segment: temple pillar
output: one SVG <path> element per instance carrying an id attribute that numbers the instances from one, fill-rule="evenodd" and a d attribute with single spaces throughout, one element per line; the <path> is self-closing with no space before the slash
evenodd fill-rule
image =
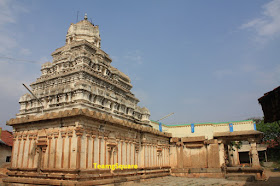
<path id="1" fill-rule="evenodd" d="M 72 155 L 71 157 L 72 151 L 72 142 L 73 132 L 71 129 L 67 131 L 68 137 L 68 154 L 67 158 L 68 162 L 67 165 L 68 163 L 68 169 L 72 168 L 71 167 L 71 161 Z"/>
<path id="2" fill-rule="evenodd" d="M 219 141 L 219 152 L 220 166 L 226 165 L 225 164 L 225 150 L 223 141 Z"/>
<path id="3" fill-rule="evenodd" d="M 98 135 L 98 164 L 101 164 L 101 151 L 102 139 L 102 135 L 100 132 Z"/>
<path id="4" fill-rule="evenodd" d="M 137 164 L 139 168 L 139 164 L 138 164 L 139 160 L 139 144 L 136 143 L 135 148 L 135 156 L 136 156 L 135 160 L 135 164 L 136 166 Z"/>
<path id="5" fill-rule="evenodd" d="M 13 145 L 12 149 L 11 162 L 11 167 L 14 167 L 12 168 L 16 167 L 17 157 L 17 152 L 16 154 L 18 147 L 19 141 L 17 139 L 17 135 L 15 132 L 13 135 Z"/>
<path id="6" fill-rule="evenodd" d="M 233 148 L 234 150 L 233 155 L 234 161 L 234 165 L 239 165 L 240 163 L 239 159 L 239 155 L 238 148 L 234 146 Z"/>
<path id="7" fill-rule="evenodd" d="M 252 167 L 260 167 L 259 156 L 258 157 L 257 145 L 255 140 L 251 140 L 249 141 L 251 145 L 252 164 Z"/>
<path id="8" fill-rule="evenodd" d="M 66 135 L 66 131 L 61 131 L 62 145 L 62 150 L 61 148 L 62 152 L 61 161 L 61 166 L 59 167 L 64 168 L 65 164 L 64 160 L 66 159 L 65 156 L 65 143 Z"/>
<path id="9" fill-rule="evenodd" d="M 145 167 L 145 145 L 143 142 L 141 146 L 141 150 L 140 155 L 141 153 L 140 160 L 140 165 L 141 167 Z"/>
<path id="10" fill-rule="evenodd" d="M 119 160 L 120 155 L 119 155 L 121 150 L 120 147 L 120 139 L 117 138 L 116 141 L 117 145 L 116 148 L 117 146 L 116 160 L 115 162 L 117 163 L 121 162 Z"/>
<path id="11" fill-rule="evenodd" d="M 104 135 L 104 164 L 106 165 L 108 163 L 107 159 L 109 159 L 108 156 L 108 152 L 107 149 L 108 151 L 107 144 L 108 137 L 105 137 Z"/>
<path id="12" fill-rule="evenodd" d="M 173 168 L 177 167 L 177 152 L 176 148 L 177 148 L 175 144 L 176 143 L 170 145 L 170 154 L 169 161 L 169 165 Z"/>
<path id="13" fill-rule="evenodd" d="M 76 131 L 77 140 L 77 144 L 76 157 L 76 168 L 79 169 L 81 168 L 81 140 L 83 133 L 83 131 L 81 127 L 76 127 L 75 131 Z"/>
<path id="14" fill-rule="evenodd" d="M 58 159 L 59 155 L 60 156 L 59 154 L 61 153 L 61 149 L 59 148 L 58 150 L 58 141 L 59 133 L 57 130 L 54 134 L 54 161 L 53 168 L 55 168 L 59 167 L 57 164 L 59 160 Z"/>
<path id="15" fill-rule="evenodd" d="M 183 163 L 184 165 L 183 160 L 183 143 L 182 142 L 178 142 L 176 143 L 178 151 L 177 152 L 177 156 L 178 154 L 177 159 L 177 167 L 179 168 L 183 168 Z"/>

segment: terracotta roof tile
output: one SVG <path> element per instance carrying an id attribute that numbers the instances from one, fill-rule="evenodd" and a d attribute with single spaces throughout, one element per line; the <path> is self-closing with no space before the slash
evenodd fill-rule
<path id="1" fill-rule="evenodd" d="M 13 137 L 12 132 L 6 131 L 8 130 L 3 130 L 1 134 L 1 140 L 7 144 L 7 145 L 12 146 L 13 146 Z"/>

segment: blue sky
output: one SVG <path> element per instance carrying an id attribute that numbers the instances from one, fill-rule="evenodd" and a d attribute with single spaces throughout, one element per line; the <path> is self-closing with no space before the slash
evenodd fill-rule
<path id="1" fill-rule="evenodd" d="M 1 109 L 0 116 L 1 126 L 6 129 L 12 129 L 5 126 L 5 122 L 18 113 L 19 107 L 18 100 L 26 91 L 21 83 L 29 84 L 35 81 L 40 75 L 40 67 L 43 62 L 52 61 L 51 54 L 55 49 L 64 45 L 67 30 L 71 23 L 75 23 L 79 12 L 78 20 L 83 19 L 84 12 L 100 28 L 101 40 L 101 48 L 110 55 L 113 60 L 112 65 L 130 76 L 133 86 L 132 92 L 140 99 L 140 105 L 149 108 L 151 112 L 151 119 L 156 120 L 172 112 L 176 113 L 161 122 L 172 124 L 242 120 L 251 117 L 262 117 L 263 113 L 257 99 L 267 92 L 280 85 L 280 0 L 266 1 L 262 0 L 206 1 L 202 0 L 166 1 L 160 0 L 120 1 L 28 1 L 0 0 L 0 105 Z"/>

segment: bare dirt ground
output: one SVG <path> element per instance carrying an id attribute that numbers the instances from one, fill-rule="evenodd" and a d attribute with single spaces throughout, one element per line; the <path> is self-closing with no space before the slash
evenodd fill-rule
<path id="1" fill-rule="evenodd" d="M 263 185 L 276 186 L 280 186 L 280 172 L 278 171 L 279 172 L 274 172 L 267 168 L 266 170 L 265 168 L 265 174 L 267 178 L 265 181 L 259 181 L 250 183 L 246 183 L 246 185 L 251 186 L 259 186 Z"/>

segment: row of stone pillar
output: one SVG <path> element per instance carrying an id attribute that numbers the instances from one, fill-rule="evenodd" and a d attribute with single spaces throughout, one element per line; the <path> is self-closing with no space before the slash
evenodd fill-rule
<path id="1" fill-rule="evenodd" d="M 95 134 L 85 133 L 77 128 L 74 134 L 73 130 L 57 132 L 50 133 L 43 136 L 32 135 L 18 136 L 14 138 L 14 145 L 12 155 L 12 167 L 21 168 L 35 168 L 40 164 L 40 168 L 53 169 L 61 169 L 82 168 L 89 169 L 94 168 L 93 163 L 102 164 L 132 164 L 142 167 L 169 166 L 169 146 L 146 143 L 141 144 L 135 140 L 111 138 L 105 135 L 96 133 Z"/>

